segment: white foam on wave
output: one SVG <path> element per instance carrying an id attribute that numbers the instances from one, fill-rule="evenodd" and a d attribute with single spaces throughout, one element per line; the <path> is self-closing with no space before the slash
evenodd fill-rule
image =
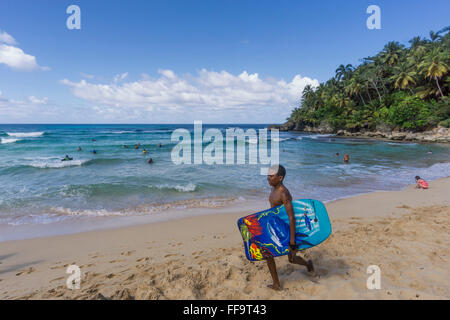
<path id="1" fill-rule="evenodd" d="M 105 209 L 100 209 L 94 210 L 96 209 L 81 210 L 59 207 L 53 207 L 50 209 L 51 213 L 55 214 L 59 216 L 92 216 L 96 217 L 109 216 L 123 216 L 128 214 L 124 211 L 109 211 Z"/>
<path id="2" fill-rule="evenodd" d="M 312 135 L 308 136 L 309 138 L 314 139 L 323 138 L 335 136 L 332 134 L 314 134 L 316 135 Z"/>
<path id="3" fill-rule="evenodd" d="M 168 184 L 162 185 L 156 185 L 155 187 L 159 189 L 174 189 L 180 192 L 192 192 L 196 190 L 197 188 L 196 184 L 190 183 L 185 186 L 181 185 L 166 185 Z"/>
<path id="4" fill-rule="evenodd" d="M 400 142 L 396 143 L 394 142 L 390 142 L 386 144 L 389 144 L 387 145 L 398 146 L 414 146 L 418 144 L 416 143 L 412 143 Z"/>
<path id="5" fill-rule="evenodd" d="M 276 142 L 280 142 L 285 141 L 290 139 L 288 138 L 272 138 L 270 139 Z"/>
<path id="6" fill-rule="evenodd" d="M 22 139 L 6 138 L 1 138 L 1 144 L 13 143 L 17 141 L 19 141 Z"/>
<path id="7" fill-rule="evenodd" d="M 38 137 L 43 135 L 45 133 L 43 132 L 7 132 L 8 137 L 9 136 L 16 137 Z"/>
<path id="8" fill-rule="evenodd" d="M 33 167 L 40 168 L 61 168 L 73 166 L 80 166 L 90 160 L 81 160 L 61 161 L 59 158 L 58 160 L 50 161 L 35 161 L 30 163 L 29 165 Z"/>

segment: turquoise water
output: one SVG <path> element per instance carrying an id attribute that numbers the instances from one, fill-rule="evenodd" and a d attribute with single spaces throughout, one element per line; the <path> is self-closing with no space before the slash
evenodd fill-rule
<path id="1" fill-rule="evenodd" d="M 261 165 L 175 165 L 171 159 L 171 152 L 176 143 L 171 142 L 171 133 L 178 128 L 186 128 L 192 132 L 194 125 L 0 125 L 0 178 L 2 191 L 0 195 L 0 225 L 50 224 L 58 221 L 76 219 L 94 219 L 98 216 L 149 215 L 155 212 L 162 212 L 168 208 L 180 208 L 200 206 L 214 206 L 257 199 L 266 199 L 270 191 L 265 177 L 260 174 Z M 419 175 L 429 180 L 450 175 L 450 147 L 446 145 L 385 142 L 370 140 L 342 139 L 328 135 L 313 135 L 294 133 L 280 133 L 280 163 L 288 169 L 285 183 L 295 198 L 312 198 L 326 201 L 377 190 L 396 190 L 414 182 L 414 176 Z M 223 131 L 230 125 L 204 125 L 202 129 L 217 128 Z M 232 125 L 243 129 L 267 127 L 264 125 Z M 343 164 L 342 157 L 346 153 L 350 153 L 350 164 Z M 67 153 L 74 161 L 60 161 Z M 148 155 L 142 155 L 142 148 L 151 149 Z M 142 144 L 139 150 L 133 149 L 136 143 Z M 151 156 L 154 164 L 146 163 Z M 80 145 L 83 151 L 76 151 Z M 94 148 L 98 154 L 91 153 Z"/>

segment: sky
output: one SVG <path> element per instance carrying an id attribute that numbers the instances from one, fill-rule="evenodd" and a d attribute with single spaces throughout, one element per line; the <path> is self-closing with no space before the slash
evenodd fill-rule
<path id="1" fill-rule="evenodd" d="M 0 5 L 0 123 L 193 123 L 196 119 L 208 123 L 282 123 L 299 104 L 303 88 L 307 85 L 316 86 L 332 77 L 340 64 L 359 64 L 361 58 L 376 54 L 388 41 L 397 41 L 406 45 L 415 36 L 428 37 L 430 30 L 437 31 L 449 24 L 450 1 L 446 0 L 423 1 L 413 0 L 368 1 L 360 0 L 335 1 L 239 0 L 158 0 L 81 0 L 1 0 Z M 369 5 L 377 5 L 380 9 L 381 29 L 369 29 L 365 23 L 371 14 L 366 12 Z M 71 4 L 80 7 L 80 29 L 68 29 L 67 21 L 71 14 L 65 11 Z"/>

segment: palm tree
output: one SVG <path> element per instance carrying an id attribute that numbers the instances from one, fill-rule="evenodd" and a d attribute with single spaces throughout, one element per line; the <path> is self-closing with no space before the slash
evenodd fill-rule
<path id="1" fill-rule="evenodd" d="M 365 101 L 361 93 L 362 93 L 365 88 L 363 79 L 361 77 L 359 73 L 355 73 L 349 81 L 348 86 L 346 86 L 346 92 L 350 94 L 351 95 L 359 95 L 359 96 L 362 101 L 363 105 L 365 105 Z"/>
<path id="2" fill-rule="evenodd" d="M 430 31 L 429 33 L 431 41 L 433 42 L 437 40 L 439 37 L 439 33 L 435 33 L 434 31 Z"/>
<path id="3" fill-rule="evenodd" d="M 439 48 L 435 48 L 427 55 L 425 57 L 423 61 L 419 66 L 424 74 L 431 79 L 435 78 L 434 79 L 435 81 L 441 96 L 441 98 L 444 97 L 441 88 L 439 84 L 439 79 L 443 76 L 447 74 L 449 67 L 445 62 L 449 60 L 449 56 L 448 52 L 446 53 L 441 52 Z"/>
<path id="4" fill-rule="evenodd" d="M 409 43 L 411 44 L 411 49 L 415 49 L 424 44 L 425 42 L 426 41 L 422 40 L 420 36 L 415 36 L 417 37 L 413 37 L 410 41 L 409 39 Z"/>
<path id="5" fill-rule="evenodd" d="M 333 96 L 332 101 L 340 108 L 342 108 L 346 106 L 350 103 L 350 99 L 343 94 L 344 93 L 338 92 Z"/>
<path id="6" fill-rule="evenodd" d="M 382 62 L 387 64 L 391 66 L 395 65 L 400 59 L 402 54 L 402 51 L 404 46 L 397 42 L 392 41 L 385 45 L 385 46 L 381 53 Z"/>
<path id="7" fill-rule="evenodd" d="M 370 83 L 371 83 L 373 87 L 376 91 L 379 99 L 380 105 L 382 102 L 382 98 L 378 89 L 377 84 L 377 79 L 376 70 L 374 65 L 369 65 L 369 67 L 365 75 L 365 79 Z"/>
<path id="8" fill-rule="evenodd" d="M 413 95 L 413 91 L 410 87 L 411 83 L 414 84 L 416 83 L 415 78 L 414 80 L 415 72 L 411 70 L 408 64 L 404 62 L 402 62 L 394 68 L 394 75 L 390 78 L 394 81 L 394 87 L 397 88 L 404 89 L 409 88 L 409 89 Z"/>
<path id="9" fill-rule="evenodd" d="M 302 97 L 303 97 L 307 100 L 311 98 L 314 93 L 314 90 L 312 86 L 308 84 L 309 85 L 306 85 L 302 93 Z"/>
<path id="10" fill-rule="evenodd" d="M 339 81 L 341 80 L 345 80 L 351 73 L 353 69 L 353 66 L 350 64 L 345 65 L 345 66 L 342 64 L 335 70 L 336 74 L 335 78 Z"/>

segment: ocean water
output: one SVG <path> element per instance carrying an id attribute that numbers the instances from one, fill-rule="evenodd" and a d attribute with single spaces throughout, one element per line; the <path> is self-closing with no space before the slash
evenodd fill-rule
<path id="1" fill-rule="evenodd" d="M 177 143 L 171 141 L 171 133 L 178 128 L 184 128 L 193 133 L 193 125 L 0 125 L 0 226 L 49 225 L 61 221 L 94 221 L 98 217 L 106 217 L 161 214 L 167 209 L 183 210 L 187 208 L 224 206 L 256 200 L 266 201 L 270 190 L 265 176 L 260 175 L 261 165 L 175 165 L 171 159 L 171 152 Z M 338 138 L 331 135 L 307 134 L 279 132 L 280 163 L 286 167 L 287 173 L 285 183 L 295 198 L 311 198 L 327 201 L 377 190 L 397 190 L 414 182 L 414 176 L 419 175 L 429 180 L 450 175 L 450 145 L 404 143 Z M 202 129 L 217 128 L 223 132 L 232 125 L 204 125 Z M 263 129 L 267 125 L 234 125 L 231 127 Z M 344 164 L 341 157 L 346 153 L 350 153 L 350 164 Z M 72 161 L 60 161 L 66 154 L 73 157 Z M 140 150 L 133 149 L 136 143 L 141 143 Z M 149 149 L 149 154 L 143 155 L 142 148 Z M 154 164 L 146 163 L 151 156 Z M 76 151 L 80 145 L 83 151 Z"/>

